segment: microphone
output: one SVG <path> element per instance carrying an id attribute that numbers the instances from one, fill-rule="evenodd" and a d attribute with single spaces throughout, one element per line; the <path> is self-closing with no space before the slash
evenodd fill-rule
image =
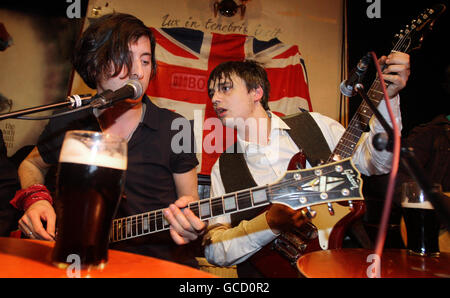
<path id="1" fill-rule="evenodd" d="M 359 83 L 367 70 L 371 59 L 370 52 L 360 59 L 357 65 L 350 73 L 347 80 L 342 81 L 340 85 L 340 89 L 341 93 L 345 96 L 350 97 L 354 96 L 357 93 L 354 87 L 356 83 Z"/>
<path id="2" fill-rule="evenodd" d="M 127 99 L 137 99 L 142 96 L 143 92 L 143 88 L 139 81 L 135 80 L 128 80 L 124 86 L 115 91 L 107 90 L 100 94 L 99 94 L 92 98 L 91 106 L 95 108 L 106 108 L 111 106 L 115 103 L 122 100 Z"/>

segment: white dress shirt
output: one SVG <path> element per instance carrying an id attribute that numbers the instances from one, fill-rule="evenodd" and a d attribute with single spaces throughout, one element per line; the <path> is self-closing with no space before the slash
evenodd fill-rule
<path id="1" fill-rule="evenodd" d="M 205 247 L 205 256 L 208 262 L 220 266 L 228 266 L 241 263 L 278 236 L 269 228 L 264 213 L 251 220 L 242 222 L 232 229 L 230 215 L 221 216 L 210 220 L 209 229 L 204 239 Z M 258 186 L 273 183 L 283 176 L 287 169 L 291 158 L 300 150 L 287 132 L 292 129 L 280 118 L 271 112 L 271 128 L 268 145 L 263 145 L 247 142 L 238 137 L 238 141 L 241 146 L 249 170 Z M 369 175 L 389 173 L 391 166 L 392 154 L 386 151 L 379 151 L 374 148 L 371 140 L 376 133 L 385 131 L 374 116 L 371 120 L 370 132 L 363 133 L 352 158 L 355 165 L 362 174 Z M 336 121 L 318 113 L 310 112 L 312 117 L 320 128 L 329 147 L 333 150 L 345 131 L 344 127 Z M 226 193 L 220 176 L 219 159 L 212 168 L 211 177 L 211 197 L 221 196 Z M 399 96 L 390 100 L 397 122 L 401 130 L 401 118 L 399 102 Z M 385 102 L 383 100 L 377 108 L 391 126 Z M 311 167 L 307 161 L 306 168 Z"/>

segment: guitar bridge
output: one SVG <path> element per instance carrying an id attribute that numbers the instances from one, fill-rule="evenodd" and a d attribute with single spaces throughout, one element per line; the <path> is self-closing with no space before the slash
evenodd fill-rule
<path id="1" fill-rule="evenodd" d="M 306 248 L 306 244 L 302 244 L 304 245 L 299 247 L 293 245 L 288 241 L 280 236 L 279 238 L 275 239 L 275 240 L 272 245 L 272 249 L 273 249 L 279 253 L 284 257 L 289 260 L 290 264 L 294 264 L 302 254 L 302 251 Z"/>
<path id="2" fill-rule="evenodd" d="M 299 228 L 296 228 L 288 232 L 284 232 L 274 241 L 272 245 L 272 249 L 278 252 L 289 261 L 294 267 L 297 260 L 303 255 L 306 250 L 308 246 L 308 242 L 318 237 L 317 229 L 312 223 L 308 222 Z"/>

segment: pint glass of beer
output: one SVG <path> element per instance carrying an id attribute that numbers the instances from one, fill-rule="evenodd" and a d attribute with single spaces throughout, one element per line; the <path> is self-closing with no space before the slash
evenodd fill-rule
<path id="1" fill-rule="evenodd" d="M 106 264 L 108 257 L 109 234 L 112 220 L 117 210 L 124 186 L 127 163 L 127 144 L 125 140 L 113 135 L 89 131 L 67 131 L 61 150 L 57 173 L 56 201 L 61 207 L 57 214 L 57 231 L 56 242 L 52 256 L 53 263 L 60 268 L 65 268 L 76 260 L 80 262 L 81 268 L 101 268 Z"/>
<path id="2" fill-rule="evenodd" d="M 429 256 L 439 256 L 439 234 L 440 224 L 434 209 L 432 205 L 418 184 L 414 182 L 407 182 L 402 184 L 402 198 L 401 203 L 406 227 L 407 233 L 407 248 L 409 253 L 414 255 Z M 434 185 L 433 187 L 440 188 L 440 185 Z"/>

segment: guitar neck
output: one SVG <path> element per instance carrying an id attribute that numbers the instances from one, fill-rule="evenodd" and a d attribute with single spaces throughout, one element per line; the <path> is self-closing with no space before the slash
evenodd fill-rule
<path id="1" fill-rule="evenodd" d="M 187 207 L 198 217 L 202 220 L 208 220 L 222 215 L 235 213 L 270 204 L 270 198 L 269 191 L 271 186 L 264 186 L 262 187 L 256 187 L 212 198 L 204 199 L 190 203 Z M 116 242 L 159 232 L 170 229 L 170 225 L 163 215 L 164 208 L 113 220 L 110 236 L 110 242 Z"/>
<path id="2" fill-rule="evenodd" d="M 204 221 L 220 216 L 244 211 L 274 203 L 284 204 L 294 210 L 302 208 L 308 208 L 317 204 L 354 200 L 362 200 L 360 175 L 350 158 L 308 169 L 288 171 L 275 183 L 269 185 L 259 186 L 215 197 L 192 202 L 187 206 L 197 217 Z M 170 225 L 163 215 L 164 208 L 113 220 L 110 235 L 110 242 L 117 242 L 170 229 Z"/>
<path id="3" fill-rule="evenodd" d="M 344 133 L 333 152 L 328 159 L 327 163 L 338 160 L 348 158 L 352 156 L 361 137 L 362 133 L 368 131 L 369 122 L 373 115 L 373 112 L 365 101 L 363 100 Z M 382 86 L 379 78 L 377 75 L 375 79 L 367 93 L 367 95 L 376 108 L 379 104 L 384 97 Z M 407 52 L 411 45 L 411 31 L 409 31 L 402 33 L 401 37 L 394 47 L 391 52 Z M 385 81 L 386 87 L 390 84 Z M 383 65 L 382 70 L 386 67 Z"/>
<path id="4" fill-rule="evenodd" d="M 337 156 L 341 159 L 347 158 L 352 156 L 361 137 L 362 133 L 368 131 L 369 123 L 373 115 L 373 112 L 365 101 L 363 101 L 352 118 L 348 126 L 328 160 L 327 163 L 335 161 Z M 380 80 L 377 76 L 367 94 L 369 98 L 377 108 L 384 96 Z"/>

